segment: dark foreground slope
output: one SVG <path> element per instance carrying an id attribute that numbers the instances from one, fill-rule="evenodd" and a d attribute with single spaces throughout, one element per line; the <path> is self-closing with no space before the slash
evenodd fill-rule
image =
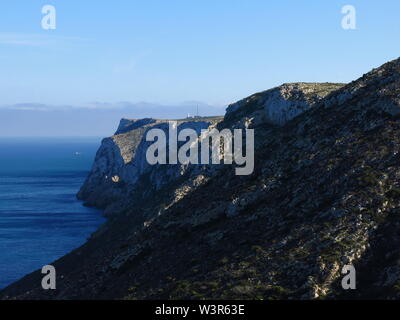
<path id="1" fill-rule="evenodd" d="M 136 219 L 143 212 L 154 210 L 164 195 L 159 193 L 113 218 L 83 246 L 55 263 L 58 274 L 57 291 L 45 292 L 40 288 L 41 276 L 38 271 L 0 292 L 1 298 L 32 299 L 47 298 L 70 299 L 105 298 L 116 299 L 166 299 L 238 298 L 251 299 L 380 298 L 400 298 L 400 208 L 400 146 L 400 61 L 396 60 L 387 64 L 329 95 L 317 105 L 280 127 L 263 123 L 255 126 L 257 144 L 255 170 L 252 176 L 235 176 L 233 167 L 226 166 L 195 190 L 176 202 L 150 223 L 142 224 Z M 340 288 L 342 266 L 353 263 L 357 271 L 357 290 L 349 293 Z M 243 112 L 245 104 L 236 112 Z"/>

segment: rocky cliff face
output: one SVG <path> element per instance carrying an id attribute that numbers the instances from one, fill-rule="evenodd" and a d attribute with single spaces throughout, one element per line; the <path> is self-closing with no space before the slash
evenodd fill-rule
<path id="1" fill-rule="evenodd" d="M 182 165 L 166 166 L 152 166 L 147 163 L 145 155 L 150 143 L 144 140 L 148 130 L 156 128 L 161 129 L 168 135 L 168 121 L 164 120 L 146 119 L 136 120 L 122 119 L 114 136 L 104 139 L 98 152 L 92 169 L 85 183 L 78 194 L 78 198 L 85 201 L 87 205 L 94 206 L 104 209 L 106 215 L 115 214 L 133 205 L 138 198 L 142 198 L 151 191 L 159 191 L 163 186 L 179 181 L 184 175 L 186 180 L 198 178 L 200 174 L 211 175 L 207 167 L 197 167 L 195 171 L 193 166 Z M 248 128 L 264 124 L 281 125 L 310 108 L 330 92 L 344 86 L 340 84 L 296 83 L 292 84 L 285 84 L 279 87 L 253 95 L 229 106 L 224 119 L 216 117 L 212 118 L 178 120 L 178 132 L 186 128 L 193 128 L 200 135 L 201 130 L 212 129 L 218 125 L 218 128 Z M 146 175 L 146 187 L 143 186 L 143 179 Z"/>
<path id="2" fill-rule="evenodd" d="M 225 118 L 228 122 L 242 121 L 245 119 L 254 118 L 257 124 L 266 122 L 272 124 L 281 126 L 290 120 L 312 107 L 333 91 L 340 89 L 345 84 L 327 83 L 290 83 L 259 93 L 255 94 L 229 106 L 226 113 Z"/>
<path id="3" fill-rule="evenodd" d="M 100 148 L 97 153 L 92 170 L 78 194 L 78 198 L 84 200 L 87 205 L 94 206 L 104 209 L 106 215 L 116 213 L 130 206 L 139 198 L 143 198 L 146 194 L 160 190 L 163 186 L 177 180 L 185 174 L 188 167 L 183 165 L 165 166 L 151 166 L 146 159 L 146 151 L 152 142 L 147 142 L 145 136 L 150 129 L 163 129 L 168 139 L 168 121 L 164 120 L 146 119 L 138 120 L 122 119 L 115 135 L 103 140 Z M 193 129 L 200 135 L 201 131 L 215 126 L 222 118 L 215 117 L 209 118 L 177 120 L 177 132 L 187 128 Z M 146 185 L 143 185 L 145 177 Z"/>
<path id="4" fill-rule="evenodd" d="M 172 179 L 169 184 L 127 206 L 123 215 L 114 216 L 83 246 L 55 263 L 59 277 L 56 291 L 44 292 L 40 286 L 42 274 L 36 272 L 0 292 L 2 298 L 30 299 L 34 298 L 53 299 L 123 299 L 301 299 L 370 298 L 393 299 L 400 298 L 400 250 L 400 152 L 400 59 L 388 63 L 346 86 L 326 84 L 314 86 L 324 91 L 328 87 L 338 89 L 320 97 L 310 98 L 309 94 L 294 94 L 296 102 L 283 102 L 279 88 L 250 97 L 230 108 L 224 120 L 217 123 L 218 128 L 247 126 L 256 129 L 255 172 L 248 176 L 237 176 L 232 166 L 224 166 L 199 180 L 191 192 L 184 192 L 186 179 Z M 357 272 L 357 291 L 344 291 L 341 286 L 342 267 L 353 263 Z M 305 106 L 303 101 L 315 101 L 301 114 L 285 122 Z M 140 148 L 126 146 L 131 162 Z M 138 129 L 125 132 L 132 125 L 125 122 L 120 129 L 125 135 Z M 279 115 L 283 105 L 290 115 Z M 108 164 L 114 155 L 110 153 L 103 162 Z M 282 92 L 295 92 L 299 89 L 286 89 Z M 265 104 L 270 99 L 280 104 Z M 163 214 L 158 214 L 163 203 Z M 287 87 L 299 88 L 296 84 Z M 148 185 L 140 184 L 146 190 Z M 120 161 L 123 169 L 125 161 Z"/>

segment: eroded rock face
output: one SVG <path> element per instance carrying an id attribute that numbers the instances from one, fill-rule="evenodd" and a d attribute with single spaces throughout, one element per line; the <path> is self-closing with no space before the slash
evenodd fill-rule
<path id="1" fill-rule="evenodd" d="M 198 175 L 205 172 L 209 175 L 213 173 L 214 169 L 198 166 L 194 168 L 186 165 L 164 166 L 150 166 L 147 162 L 145 156 L 149 144 L 144 138 L 148 130 L 155 128 L 161 129 L 168 135 L 168 122 L 164 120 L 149 119 L 136 120 L 122 119 L 114 136 L 104 139 L 98 152 L 90 174 L 78 195 L 79 199 L 85 200 L 87 205 L 99 207 L 105 210 L 106 215 L 120 211 L 131 205 L 134 198 L 133 193 L 137 197 L 138 190 L 143 188 L 145 193 L 151 189 L 158 190 L 164 186 L 177 180 L 191 170 L 189 179 L 195 180 Z M 178 121 L 178 131 L 188 128 L 195 129 L 199 135 L 201 130 L 212 128 L 218 124 L 220 128 L 250 128 L 266 123 L 281 125 L 310 108 L 324 96 L 333 90 L 339 88 L 341 84 L 317 84 L 295 83 L 288 84 L 251 96 L 228 107 L 225 119 L 221 122 L 222 118 L 190 119 Z M 193 189 L 187 185 L 183 185 L 179 190 L 178 194 L 186 193 Z M 138 185 L 138 181 L 146 175 L 146 186 Z"/>
<path id="2" fill-rule="evenodd" d="M 294 95 L 292 89 L 285 90 L 277 89 L 253 96 L 229 110 L 224 120 L 218 123 L 218 128 L 256 127 L 256 158 L 254 174 L 247 176 L 237 176 L 229 165 L 208 175 L 203 168 L 179 181 L 173 168 L 153 168 L 134 181 L 145 190 L 150 190 L 157 177 L 171 177 L 170 183 L 143 197 L 143 202 L 129 204 L 127 214 L 110 220 L 82 247 L 53 264 L 60 275 L 56 292 L 46 292 L 40 287 L 42 276 L 39 270 L 0 292 L 0 297 L 8 299 L 289 299 L 349 298 L 354 299 L 400 299 L 399 269 L 400 253 L 400 119 L 398 115 L 400 88 L 400 60 L 395 60 L 328 95 L 309 109 L 281 126 L 282 117 L 277 115 L 275 124 L 265 120 L 271 113 L 265 113 L 266 101 L 278 101 L 281 106 L 304 106 L 304 94 Z M 141 129 L 137 128 L 106 140 L 98 155 L 98 161 L 86 187 L 96 187 L 96 180 L 106 174 L 118 181 L 124 181 L 132 171 L 124 173 L 130 164 L 140 158 L 140 146 L 113 147 L 116 139 L 124 139 Z M 357 271 L 357 290 L 344 291 L 341 286 L 342 267 L 352 263 Z M 292 104 L 281 101 L 282 91 L 302 102 Z M 104 191 L 117 192 L 105 184 Z M 144 184 L 142 177 L 153 183 Z M 130 125 L 124 122 L 122 130 Z M 125 194 L 120 191 L 118 198 Z"/>
<path id="3" fill-rule="evenodd" d="M 312 107 L 331 92 L 340 89 L 345 84 L 325 83 L 290 83 L 259 93 L 255 94 L 231 105 L 228 107 L 225 119 L 232 122 L 246 119 L 254 119 L 254 124 L 259 124 L 265 122 L 281 126 L 290 120 Z"/>
<path id="4" fill-rule="evenodd" d="M 146 159 L 146 151 L 153 142 L 147 142 L 145 137 L 149 129 L 160 129 L 164 131 L 168 140 L 169 123 L 165 120 L 146 119 L 138 120 L 122 119 L 118 129 L 114 136 L 104 139 L 97 153 L 91 172 L 78 194 L 78 198 L 84 200 L 87 205 L 94 206 L 105 209 L 106 215 L 123 209 L 132 204 L 134 198 L 133 193 L 137 197 L 142 191 L 147 192 L 151 190 L 157 191 L 164 185 L 184 175 L 188 166 L 182 165 L 151 166 Z M 177 129 L 178 133 L 182 130 L 188 128 L 194 129 L 199 134 L 222 119 L 217 117 L 204 120 L 196 119 L 181 120 L 177 121 Z M 146 185 L 137 184 L 139 180 L 146 176 Z"/>

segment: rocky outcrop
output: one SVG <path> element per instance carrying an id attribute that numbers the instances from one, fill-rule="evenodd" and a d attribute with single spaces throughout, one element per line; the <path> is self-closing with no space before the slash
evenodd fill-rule
<path id="1" fill-rule="evenodd" d="M 85 201 L 87 205 L 94 206 L 104 209 L 106 215 L 115 214 L 134 204 L 134 199 L 143 198 L 143 192 L 158 191 L 164 186 L 177 181 L 190 172 L 190 179 L 187 175 L 185 180 L 194 179 L 201 174 L 210 174 L 206 167 L 194 169 L 186 165 L 164 166 L 150 166 L 144 157 L 149 144 L 144 138 L 149 130 L 155 128 L 163 129 L 168 137 L 168 120 L 142 119 L 138 120 L 122 119 L 114 136 L 104 139 L 98 152 L 92 169 L 85 183 L 78 194 L 78 198 Z M 200 136 L 201 130 L 213 128 L 217 125 L 221 128 L 247 128 L 267 124 L 281 125 L 310 108 L 328 93 L 342 86 L 341 84 L 316 84 L 297 83 L 293 84 L 285 84 L 281 86 L 252 96 L 229 106 L 224 119 L 216 117 L 178 120 L 178 131 L 188 128 L 195 129 Z M 148 177 L 145 189 L 139 182 L 144 176 Z"/>
<path id="2" fill-rule="evenodd" d="M 160 129 L 164 131 L 168 139 L 169 124 L 167 120 L 144 119 L 136 120 L 122 119 L 115 135 L 103 140 L 100 148 L 97 153 L 91 172 L 78 194 L 78 198 L 85 201 L 86 205 L 98 207 L 104 209 L 106 215 L 119 212 L 131 205 L 135 199 L 141 198 L 151 191 L 156 192 L 166 185 L 178 179 L 185 174 L 187 166 L 181 165 L 151 166 L 146 159 L 146 151 L 152 142 L 147 142 L 145 137 L 149 129 Z M 202 118 L 181 120 L 177 121 L 177 132 L 187 128 L 193 129 L 200 135 L 201 131 L 216 125 L 222 118 L 215 117 L 213 118 Z M 146 178 L 146 185 L 140 184 L 139 181 L 143 182 L 143 178 Z"/>
<path id="3" fill-rule="evenodd" d="M 308 99 L 301 95 L 301 103 L 283 103 L 276 88 L 231 107 L 225 119 L 217 123 L 218 128 L 251 127 L 256 132 L 255 169 L 251 176 L 237 176 L 233 167 L 225 166 L 207 175 L 202 167 L 194 176 L 170 179 L 169 184 L 142 196 L 141 200 L 128 204 L 125 213 L 112 218 L 82 247 L 54 263 L 59 277 L 56 291 L 44 292 L 40 286 L 42 275 L 37 271 L 0 292 L 0 297 L 6 299 L 310 299 L 362 298 L 400 299 L 400 235 L 400 116 L 400 59 L 386 64 L 351 83 L 327 94 L 302 113 L 288 121 Z M 357 272 L 357 290 L 343 290 L 341 283 L 343 266 L 352 264 Z M 137 157 L 139 148 L 131 148 L 124 157 L 131 162 Z M 283 106 L 290 109 L 290 117 L 272 116 L 279 113 Z M 136 184 L 147 190 L 141 175 Z M 275 109 L 273 104 L 265 104 L 271 99 L 281 106 Z M 148 174 L 159 175 L 159 169 L 153 168 Z M 105 163 L 114 156 L 112 152 L 104 158 Z M 124 158 L 120 154 L 122 167 L 126 166 Z M 124 123 L 122 130 L 131 125 Z M 134 133 L 135 129 L 121 134 Z"/>
<path id="4" fill-rule="evenodd" d="M 257 93 L 246 98 L 229 106 L 225 118 L 227 121 L 232 122 L 255 118 L 255 124 L 266 122 L 273 124 L 282 126 L 288 121 L 314 106 L 330 93 L 341 88 L 345 84 L 327 83 L 289 83 L 263 92 Z"/>

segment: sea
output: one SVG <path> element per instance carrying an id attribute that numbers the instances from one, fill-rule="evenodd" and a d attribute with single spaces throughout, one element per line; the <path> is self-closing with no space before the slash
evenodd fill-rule
<path id="1" fill-rule="evenodd" d="M 47 265 L 85 243 L 88 237 L 105 221 L 100 210 L 84 207 L 82 202 L 76 199 L 76 194 L 83 183 L 91 167 L 97 150 L 101 142 L 101 138 L 69 138 L 65 137 L 59 138 L 24 138 L 20 137 L 16 138 L 0 137 L 0 289 L 5 287 L 24 276 Z"/>

